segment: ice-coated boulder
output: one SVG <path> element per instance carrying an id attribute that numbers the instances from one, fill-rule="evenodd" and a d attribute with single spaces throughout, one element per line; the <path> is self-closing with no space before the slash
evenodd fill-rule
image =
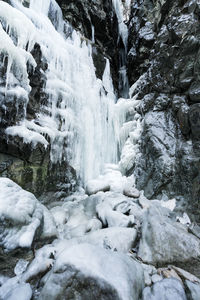
<path id="1" fill-rule="evenodd" d="M 104 191 L 103 192 L 111 190 L 110 189 L 110 185 L 106 182 L 105 182 L 98 180 L 90 180 L 87 184 L 86 189 L 86 193 L 89 195 L 95 194 L 100 191 Z"/>
<path id="2" fill-rule="evenodd" d="M 112 227 L 132 227 L 135 222 L 135 220 L 134 215 L 126 215 L 131 208 L 131 203 L 127 197 L 119 193 L 109 192 L 107 192 L 101 202 L 97 205 L 96 210 L 97 214 L 99 218 L 105 226 Z"/>
<path id="3" fill-rule="evenodd" d="M 198 262 L 200 255 L 200 240 L 191 234 L 187 232 L 187 227 L 177 222 L 173 222 L 171 218 L 166 214 L 167 210 L 163 208 L 161 209 L 157 207 L 150 207 L 147 211 L 143 218 L 142 235 L 139 246 L 139 250 L 138 255 L 144 262 L 151 263 L 155 265 L 164 265 L 170 263 L 177 265 L 198 276 L 200 273 L 200 266 Z"/>
<path id="4" fill-rule="evenodd" d="M 82 244 L 80 245 L 76 245 L 66 249 L 59 255 L 41 292 L 39 299 L 41 300 L 52 299 L 84 299 L 91 300 L 95 299 L 104 300 L 108 299 L 123 300 L 138 300 L 143 288 L 144 281 L 142 268 L 140 264 L 123 254 L 120 254 L 91 245 L 87 244 Z"/>
<path id="5" fill-rule="evenodd" d="M 165 279 L 161 281 L 156 282 L 152 287 L 146 287 L 143 291 L 143 296 L 142 300 L 187 300 L 184 290 L 183 286 L 180 282 L 179 280 L 170 278 L 169 279 Z"/>
<path id="6" fill-rule="evenodd" d="M 14 300 L 18 299 L 23 300 L 30 300 L 32 297 L 32 290 L 30 284 L 28 283 L 19 282 L 19 279 L 16 277 L 9 279 L 0 287 L 0 299 L 3 300 Z"/>
<path id="7" fill-rule="evenodd" d="M 56 235 L 56 229 L 52 218 L 48 210 L 36 199 L 34 195 L 24 190 L 19 186 L 15 183 L 9 179 L 5 178 L 0 178 L 0 241 L 0 245 L 3 249 L 8 251 L 13 250 L 19 247 L 24 248 L 30 248 L 37 234 L 43 235 L 44 238 L 51 237 Z"/>
<path id="8" fill-rule="evenodd" d="M 111 228 L 107 228 L 88 233 L 81 237 L 77 237 L 69 240 L 62 240 L 57 242 L 58 250 L 59 252 L 72 245 L 86 243 L 93 245 L 95 245 L 106 249 L 110 249 L 113 251 L 123 252 L 125 253 L 129 252 L 134 245 L 137 235 L 137 230 L 134 228 L 112 227 Z"/>

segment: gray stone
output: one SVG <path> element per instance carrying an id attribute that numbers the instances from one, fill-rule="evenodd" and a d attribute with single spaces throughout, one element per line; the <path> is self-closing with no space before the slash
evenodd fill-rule
<path id="1" fill-rule="evenodd" d="M 160 96 L 156 98 L 154 107 L 154 111 L 159 111 L 166 110 L 166 109 L 169 105 L 171 102 L 171 98 L 164 94 L 160 94 Z"/>
<path id="2" fill-rule="evenodd" d="M 142 300 L 187 300 L 184 290 L 183 285 L 178 280 L 174 279 L 165 279 L 156 283 L 150 288 L 151 287 L 146 287 L 143 292 L 143 296 Z"/>
<path id="3" fill-rule="evenodd" d="M 174 264 L 181 267 L 195 275 L 198 276 L 200 275 L 200 266 L 199 262 L 200 254 L 200 240 L 193 235 L 189 233 L 185 227 L 179 223 L 173 222 L 170 218 L 166 216 L 165 212 L 163 213 L 161 209 L 157 207 L 150 207 L 144 216 L 143 220 L 142 233 L 142 237 L 140 241 L 138 255 L 144 262 L 160 266 L 168 264 Z"/>

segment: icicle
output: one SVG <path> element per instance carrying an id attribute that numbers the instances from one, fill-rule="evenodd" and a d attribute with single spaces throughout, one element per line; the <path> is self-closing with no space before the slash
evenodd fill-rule
<path id="1" fill-rule="evenodd" d="M 127 0 L 124 5 L 121 0 L 112 0 L 113 5 L 118 21 L 118 25 L 119 35 L 118 39 L 119 47 L 119 92 L 120 96 L 124 98 L 128 98 L 129 92 L 129 83 L 127 73 L 127 51 L 128 33 L 128 29 L 125 23 L 124 24 L 125 19 L 125 15 L 128 10 L 127 5 L 130 5 L 129 0 Z"/>
<path id="2" fill-rule="evenodd" d="M 95 30 L 93 25 L 91 26 L 92 32 L 92 43 L 95 43 Z"/>

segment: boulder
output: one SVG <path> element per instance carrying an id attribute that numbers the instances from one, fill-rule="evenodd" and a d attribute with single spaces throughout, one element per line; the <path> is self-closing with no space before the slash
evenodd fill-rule
<path id="1" fill-rule="evenodd" d="M 19 247 L 24 248 L 30 248 L 37 233 L 42 230 L 43 214 L 43 210 L 41 204 L 37 200 L 34 195 L 24 190 L 16 184 L 10 180 L 6 178 L 0 178 L 0 188 L 1 192 L 0 197 L 0 216 L 1 222 L 0 229 L 1 227 L 0 236 L 0 245 L 6 250 L 13 250 Z"/>
<path id="2" fill-rule="evenodd" d="M 0 191 L 1 189 L 0 198 L 0 244 L 1 248 L 0 255 L 0 268 L 2 274 L 13 275 L 13 269 L 19 258 L 23 258 L 29 262 L 33 257 L 32 249 L 36 243 L 44 244 L 47 241 L 54 239 L 57 235 L 57 230 L 53 218 L 48 209 L 41 204 L 35 197 L 34 195 L 24 190 L 14 182 L 7 178 L 0 178 Z"/>
<path id="3" fill-rule="evenodd" d="M 200 266 L 199 262 L 200 252 L 200 240 L 191 234 L 187 232 L 187 227 L 179 223 L 173 222 L 170 217 L 170 215 L 166 216 L 166 210 L 162 212 L 161 208 L 155 207 L 150 207 L 147 211 L 143 218 L 142 235 L 139 246 L 138 256 L 145 262 L 160 266 L 172 263 L 178 266 L 182 267 L 186 270 L 197 276 L 200 276 Z"/>
<path id="4" fill-rule="evenodd" d="M 110 190 L 110 186 L 109 183 L 105 182 L 102 180 L 90 180 L 87 184 L 86 189 L 86 193 L 89 195 L 95 194 L 100 191 L 101 191 L 105 192 Z"/>
<path id="5" fill-rule="evenodd" d="M 94 299 L 107 300 L 105 299 L 128 300 L 138 300 L 144 285 L 143 271 L 141 265 L 130 258 L 122 254 L 118 254 L 98 247 L 86 244 L 76 245 L 66 249 L 59 255 L 52 270 L 49 275 L 38 299 L 46 300 L 47 299 L 88 299 L 86 300 Z"/>
<path id="6" fill-rule="evenodd" d="M 131 227 L 135 224 L 135 220 L 134 215 L 128 215 L 128 212 L 131 208 L 131 202 L 129 202 L 128 198 L 121 194 L 109 192 L 107 194 L 106 192 L 104 199 L 97 205 L 96 210 L 97 214 L 99 218 L 102 222 L 104 226 L 113 227 Z"/>
<path id="7" fill-rule="evenodd" d="M 136 229 L 132 228 L 127 228 L 114 227 L 110 228 L 107 228 L 95 231 L 85 235 L 85 236 L 78 238 L 77 237 L 77 242 L 80 243 L 86 243 L 102 247 L 103 248 L 110 249 L 114 251 L 122 252 L 126 253 L 134 247 L 134 244 L 136 240 L 137 234 L 137 233 Z"/>
<path id="8" fill-rule="evenodd" d="M 183 286 L 180 282 L 179 280 L 172 278 L 168 279 L 164 279 L 161 281 L 156 282 L 152 287 L 146 287 L 143 292 L 143 295 L 142 300 L 187 300 Z"/>
<path id="9" fill-rule="evenodd" d="M 125 196 L 133 198 L 139 198 L 140 194 L 140 192 L 135 188 L 133 187 L 131 188 L 127 189 L 129 188 L 124 189 L 123 193 L 124 193 Z"/>

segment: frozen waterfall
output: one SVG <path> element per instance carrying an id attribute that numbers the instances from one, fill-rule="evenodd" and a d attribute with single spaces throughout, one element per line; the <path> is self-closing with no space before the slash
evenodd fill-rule
<path id="1" fill-rule="evenodd" d="M 105 163 L 117 163 L 118 123 L 114 122 L 115 106 L 115 98 L 110 71 L 109 61 L 107 60 L 102 80 L 96 78 L 92 57 L 92 51 L 90 43 L 63 21 L 61 10 L 54 0 L 31 0 L 28 8 L 23 5 L 23 1 L 11 0 L 12 6 L 0 0 L 0 50 L 3 55 L 3 60 L 7 68 L 6 77 L 6 87 L 2 87 L 5 96 L 12 93 L 17 99 L 18 106 L 23 102 L 24 110 L 23 118 L 17 124 L 6 129 L 7 136 L 19 136 L 27 143 L 31 143 L 34 148 L 38 143 L 50 148 L 51 161 L 58 164 L 63 160 L 69 162 L 77 172 L 83 183 L 97 176 L 101 173 Z M 42 59 L 46 64 L 47 68 L 45 75 L 47 79 L 44 91 L 48 100 L 41 108 L 35 119 L 30 120 L 25 113 L 29 99 L 30 87 L 27 65 L 31 68 L 36 68 L 36 62 L 32 53 L 35 44 L 39 44 L 42 52 Z M 66 31 L 69 36 L 66 38 Z"/>
<path id="2" fill-rule="evenodd" d="M 118 38 L 119 54 L 119 93 L 121 97 L 125 98 L 129 98 L 129 84 L 127 72 L 127 54 L 128 34 L 128 29 L 126 24 L 125 23 L 126 19 L 127 19 L 130 12 L 130 4 L 131 4 L 130 0 L 125 0 L 127 1 L 122 2 L 122 0 L 112 0 L 113 5 L 118 21 L 118 28 L 119 34 Z"/>

